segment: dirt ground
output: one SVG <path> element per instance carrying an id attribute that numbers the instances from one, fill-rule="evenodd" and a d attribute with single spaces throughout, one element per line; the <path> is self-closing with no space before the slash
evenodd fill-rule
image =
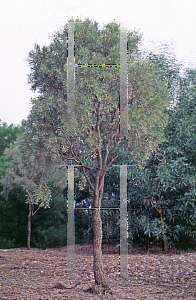
<path id="1" fill-rule="evenodd" d="M 0 300 L 26 300 L 30 299 L 37 300 L 52 300 L 69 299 L 73 300 L 86 299 L 131 299 L 138 300 L 143 299 L 177 300 L 182 299 L 191 300 L 196 300 L 196 252 L 176 254 L 172 253 L 164 254 L 158 249 L 152 249 L 147 253 L 133 249 L 131 254 L 128 255 L 128 279 L 119 278 L 119 255 L 114 253 L 114 249 L 106 245 L 103 251 L 103 257 L 104 271 L 108 282 L 112 290 L 112 294 L 107 292 L 103 295 L 95 295 L 85 291 L 93 285 L 94 280 L 93 275 L 93 267 L 92 244 L 86 244 L 84 245 L 76 245 L 75 266 L 75 279 L 71 280 L 67 278 L 66 260 L 67 255 L 67 251 L 66 247 L 52 248 L 43 250 L 35 248 L 28 250 L 24 248 L 6 249 L 0 249 Z"/>

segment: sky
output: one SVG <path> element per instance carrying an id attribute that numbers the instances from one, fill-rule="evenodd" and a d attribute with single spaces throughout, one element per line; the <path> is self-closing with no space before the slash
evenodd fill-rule
<path id="1" fill-rule="evenodd" d="M 30 51 L 34 49 L 34 44 L 37 43 L 41 46 L 50 44 L 50 35 L 67 23 L 71 17 L 76 18 L 77 16 L 83 20 L 88 18 L 99 23 L 101 27 L 115 19 L 116 21 L 126 25 L 129 30 L 138 29 L 143 35 L 143 41 L 142 45 L 143 49 L 158 51 L 159 46 L 164 43 L 168 44 L 170 49 L 176 56 L 179 61 L 182 61 L 185 67 L 196 67 L 196 0 L 191 0 L 92 0 L 0 0 L 0 120 L 9 124 L 19 125 L 22 120 L 27 118 L 31 107 L 30 99 L 38 95 L 31 91 L 27 81 L 29 70 L 28 64 L 26 60 Z"/>

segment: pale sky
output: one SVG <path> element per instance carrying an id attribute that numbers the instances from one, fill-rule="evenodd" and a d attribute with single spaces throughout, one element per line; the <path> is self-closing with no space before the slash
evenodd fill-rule
<path id="1" fill-rule="evenodd" d="M 29 71 L 26 59 L 30 51 L 34 49 L 34 43 L 36 42 L 41 46 L 48 45 L 50 41 L 49 36 L 50 35 L 67 23 L 68 19 L 79 16 L 83 20 L 88 17 L 102 25 L 115 20 L 119 22 L 127 22 L 127 29 L 139 29 L 143 36 L 143 45 L 144 49 L 155 49 L 161 43 L 167 43 L 179 60 L 183 61 L 185 67 L 196 67 L 196 0 L 85 0 L 0 0 L 0 119 L 9 125 L 12 123 L 16 125 L 20 123 L 22 119 L 26 119 L 30 111 L 30 98 L 37 96 L 30 89 L 27 83 L 27 75 Z"/>

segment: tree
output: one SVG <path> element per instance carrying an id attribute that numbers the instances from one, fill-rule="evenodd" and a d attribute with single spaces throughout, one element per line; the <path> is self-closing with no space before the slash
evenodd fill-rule
<path id="1" fill-rule="evenodd" d="M 8 126 L 5 122 L 1 122 L 1 119 L 0 122 L 0 162 L 0 179 L 4 173 L 5 174 L 7 166 L 4 154 L 4 150 L 8 147 L 9 147 L 10 143 L 16 140 L 18 136 L 18 135 L 22 133 L 21 126 L 15 126 L 12 124 Z"/>
<path id="2" fill-rule="evenodd" d="M 1 237 L 0 239 L 1 247 L 5 246 L 6 247 L 10 247 L 11 245 L 15 245 L 15 241 L 14 241 L 15 238 L 13 234 L 15 226 L 14 224 L 13 227 L 10 221 L 11 219 L 15 225 L 17 222 L 17 218 L 14 218 L 10 204 L 8 202 L 10 201 L 5 201 L 4 197 L 0 195 L 0 208 L 1 214 L 0 219 Z M 6 172 L 7 168 L 7 164 L 4 153 L 5 149 L 10 146 L 10 143 L 15 141 L 17 138 L 22 132 L 21 126 L 15 126 L 12 124 L 8 126 L 5 122 L 1 122 L 1 119 L 0 122 L 0 179 Z M 12 194 L 13 197 L 14 192 L 16 197 L 20 194 L 19 191 L 14 190 L 13 189 Z M 3 188 L 1 184 L 0 187 L 0 192 L 1 192 Z M 16 207 L 16 208 L 18 212 L 18 207 Z"/>
<path id="3" fill-rule="evenodd" d="M 75 86 L 76 104 L 75 108 L 76 112 L 75 132 L 70 134 L 67 122 L 67 85 L 66 44 L 68 25 L 67 23 L 62 30 L 55 33 L 49 46 L 41 48 L 35 44 L 35 50 L 30 52 L 28 59 L 31 72 L 28 80 L 33 90 L 38 90 L 41 95 L 32 100 L 32 109 L 26 125 L 27 130 L 31 129 L 29 135 L 33 133 L 34 139 L 41 140 L 45 148 L 56 156 L 61 156 L 66 163 L 72 162 L 82 167 L 78 168 L 83 174 L 93 193 L 92 214 L 93 214 L 94 242 L 93 252 L 94 258 L 94 272 L 95 284 L 92 291 L 97 292 L 105 285 L 103 270 L 101 245 L 102 241 L 102 222 L 99 208 L 101 207 L 105 176 L 113 163 L 117 161 L 122 155 L 133 156 L 136 162 L 143 163 L 165 138 L 163 130 L 167 122 L 167 115 L 164 111 L 169 105 L 170 100 L 166 82 L 162 80 L 159 70 L 148 60 L 139 56 L 138 45 L 142 37 L 136 32 L 128 32 L 129 81 L 128 90 L 128 132 L 125 136 L 119 133 L 119 108 L 120 80 L 118 68 L 76 68 L 76 79 Z M 108 23 L 103 29 L 99 30 L 96 22 L 94 23 L 87 19 L 81 24 L 75 23 L 75 51 L 76 63 L 103 64 L 119 64 L 120 37 L 119 32 L 120 25 L 115 22 Z"/>
<path id="4" fill-rule="evenodd" d="M 167 215 L 168 213 L 170 223 L 173 227 L 173 237 L 177 240 L 186 241 L 186 244 L 190 244 L 195 245 L 196 211 L 195 197 L 196 193 L 196 188 L 195 169 L 196 165 L 195 154 L 195 123 L 196 119 L 195 115 L 196 83 L 195 79 L 196 71 L 195 69 L 187 69 L 181 77 L 179 81 L 179 87 L 177 95 L 177 101 L 176 106 L 169 110 L 169 114 L 170 116 L 168 125 L 166 129 L 166 135 L 168 138 L 168 142 L 163 145 L 166 155 L 166 159 L 164 163 L 160 165 L 159 172 L 159 176 L 165 191 L 165 196 L 169 202 Z"/>
<path id="5" fill-rule="evenodd" d="M 194 79 L 195 70 L 186 70 L 183 76 L 174 76 L 177 81 L 176 104 L 168 110 L 169 116 L 169 121 L 165 131 L 168 141 L 163 143 L 160 147 L 164 155 L 164 159 L 158 160 L 152 156 L 142 171 L 139 175 L 133 174 L 134 178 L 141 187 L 142 191 L 142 197 L 149 201 L 152 209 L 156 210 L 160 218 L 163 237 L 165 251 L 167 248 L 167 240 L 170 246 L 178 242 L 184 243 L 186 247 L 193 247 L 195 244 L 195 226 L 196 222 L 195 215 L 196 208 L 195 203 L 195 158 L 194 160 L 195 130 L 194 126 L 195 120 L 195 77 Z M 155 225 L 152 231 L 159 233 Z M 146 221 L 144 217 L 142 220 L 145 227 Z M 173 67 L 175 71 L 175 63 Z"/>
<path id="6" fill-rule="evenodd" d="M 26 197 L 24 190 L 21 187 L 10 190 L 7 200 L 2 195 L 0 198 L 0 248 L 8 248 L 25 247 L 27 239 L 27 223 L 26 221 L 28 213 L 28 208 L 25 203 Z M 4 190 L 2 186 L 1 191 Z"/>
<path id="7" fill-rule="evenodd" d="M 48 172 L 53 172 L 53 179 L 55 170 L 54 167 L 50 165 L 50 171 L 48 168 L 48 160 L 47 153 L 40 152 L 40 150 L 36 148 L 36 143 L 30 143 L 26 136 L 22 136 L 17 140 L 13 143 L 11 147 L 5 150 L 6 159 L 8 164 L 8 169 L 5 175 L 1 181 L 4 188 L 3 194 L 7 196 L 10 190 L 16 187 L 22 187 L 27 194 L 27 202 L 29 207 L 28 220 L 28 231 L 27 246 L 30 250 L 31 224 L 31 219 L 41 207 L 48 207 L 51 200 L 51 191 L 49 187 L 46 182 L 48 174 Z M 62 175 L 58 167 L 58 176 Z M 34 205 L 38 206 L 36 210 L 34 210 Z M 60 180 L 59 176 L 58 178 L 59 182 Z"/>
<path id="8" fill-rule="evenodd" d="M 190 162 L 194 165 L 196 165 L 195 152 L 195 142 L 196 138 L 195 127 L 195 116 L 196 108 L 195 104 L 196 92 L 196 82 L 195 78 L 196 74 L 196 69 L 186 69 L 184 73 L 180 80 L 178 96 L 177 103 L 174 109 L 170 111 L 171 118 L 171 122 L 169 122 L 167 131 L 168 137 L 171 142 L 176 145 L 176 149 L 184 153 L 188 160 Z M 170 140 L 172 136 L 175 140 Z M 176 119 L 178 121 L 176 124 Z"/>
<path id="9" fill-rule="evenodd" d="M 67 233 L 66 230 L 67 204 L 65 200 L 63 193 L 60 188 L 56 187 L 55 188 L 50 185 L 52 192 L 52 198 L 50 202 L 50 208 L 43 209 L 45 208 L 41 207 L 34 217 L 32 224 L 32 234 L 31 243 L 33 247 L 43 248 L 44 249 L 50 247 L 65 246 L 66 244 Z"/>

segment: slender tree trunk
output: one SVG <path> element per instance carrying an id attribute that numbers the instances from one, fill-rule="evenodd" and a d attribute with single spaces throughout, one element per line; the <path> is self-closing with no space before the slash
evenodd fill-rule
<path id="1" fill-rule="evenodd" d="M 159 215 L 161 223 L 162 232 L 163 240 L 162 249 L 166 254 L 168 250 L 167 245 L 167 239 L 166 239 L 164 226 L 163 219 L 162 210 L 160 207 L 159 211 Z"/>
<path id="2" fill-rule="evenodd" d="M 27 247 L 29 251 L 30 249 L 30 245 L 31 231 L 31 224 L 32 210 L 32 205 L 29 200 L 29 207 L 28 222 L 28 232 L 27 243 Z"/>
<path id="3" fill-rule="evenodd" d="M 162 231 L 163 239 L 162 249 L 166 254 L 168 251 L 167 245 L 167 241 L 164 231 L 164 226 L 162 218 L 160 218 L 161 222 Z"/>
<path id="4" fill-rule="evenodd" d="M 102 251 L 102 228 L 101 211 L 100 209 L 103 192 L 104 182 L 102 181 L 101 187 L 99 184 L 99 188 L 97 188 L 94 193 L 93 206 L 94 207 L 98 209 L 93 209 L 92 213 L 93 219 L 94 236 L 93 245 L 93 258 L 94 256 L 93 267 L 95 283 L 92 288 L 92 292 L 95 294 L 102 294 L 104 291 L 107 283 L 106 283 L 104 274 L 103 270 Z"/>
<path id="5" fill-rule="evenodd" d="M 146 251 L 149 252 L 149 235 L 147 234 L 146 248 Z M 150 214 L 149 207 L 147 211 L 147 217 L 149 221 L 150 218 Z"/>
<path id="6" fill-rule="evenodd" d="M 149 236 L 147 236 L 146 249 L 146 251 L 149 251 Z"/>
<path id="7" fill-rule="evenodd" d="M 165 233 L 165 230 L 163 220 L 162 208 L 160 206 L 159 210 L 156 206 L 155 208 L 158 213 L 161 224 L 162 234 L 162 240 L 163 238 L 162 247 L 162 252 L 163 250 L 166 254 L 168 252 L 167 241 Z M 161 205 L 161 199 L 160 194 L 157 198 L 157 200 Z M 153 203 L 151 199 L 151 198 L 149 199 L 152 204 L 153 204 Z"/>
<path id="8" fill-rule="evenodd" d="M 101 211 L 99 210 L 93 210 L 93 218 L 94 238 L 93 249 L 94 261 L 93 266 L 95 282 L 97 285 L 101 285 L 102 286 L 104 282 L 103 268 L 102 255 L 102 248 L 101 250 L 102 243 L 102 228 Z"/>

